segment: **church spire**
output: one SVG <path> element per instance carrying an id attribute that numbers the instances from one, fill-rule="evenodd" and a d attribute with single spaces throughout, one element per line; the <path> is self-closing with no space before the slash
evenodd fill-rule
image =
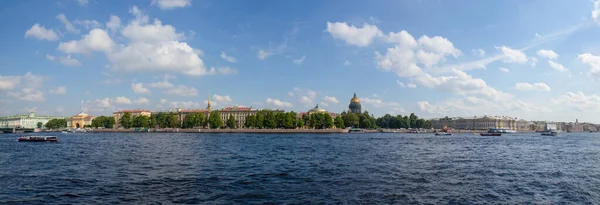
<path id="1" fill-rule="evenodd" d="M 210 102 L 210 91 L 208 94 L 208 98 L 206 110 L 211 111 L 212 109 Z"/>

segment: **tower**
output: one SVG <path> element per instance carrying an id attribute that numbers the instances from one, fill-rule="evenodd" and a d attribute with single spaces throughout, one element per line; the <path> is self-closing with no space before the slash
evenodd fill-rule
<path id="1" fill-rule="evenodd" d="M 206 110 L 209 112 L 213 111 L 212 110 L 212 108 L 210 102 L 210 92 L 208 95 L 208 98 Z"/>
<path id="2" fill-rule="evenodd" d="M 351 98 L 349 106 L 349 112 L 357 114 L 361 113 L 362 106 L 361 106 L 359 98 L 358 99 L 355 92 L 353 98 Z"/>

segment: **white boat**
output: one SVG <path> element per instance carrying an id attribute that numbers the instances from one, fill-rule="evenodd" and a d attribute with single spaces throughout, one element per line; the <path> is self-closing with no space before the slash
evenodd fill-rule
<path id="1" fill-rule="evenodd" d="M 546 130 L 548 131 L 544 131 L 540 134 L 543 136 L 554 136 L 558 135 L 558 132 L 555 130 Z"/>

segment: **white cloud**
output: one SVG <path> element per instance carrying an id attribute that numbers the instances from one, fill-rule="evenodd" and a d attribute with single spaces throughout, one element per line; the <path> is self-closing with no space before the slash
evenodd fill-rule
<path id="1" fill-rule="evenodd" d="M 515 87 L 513 87 L 517 90 L 524 91 L 540 91 L 547 92 L 551 91 L 551 89 L 547 84 L 543 83 L 532 83 L 534 84 L 519 82 L 521 83 L 516 83 Z"/>
<path id="2" fill-rule="evenodd" d="M 293 60 L 293 63 L 298 65 L 302 64 L 305 59 L 306 56 L 304 54 L 301 58 Z"/>
<path id="3" fill-rule="evenodd" d="M 106 27 L 112 32 L 114 33 L 115 32 L 121 27 L 121 22 L 119 17 L 114 15 L 110 15 L 109 21 L 105 23 Z"/>
<path id="4" fill-rule="evenodd" d="M 40 26 L 40 25 L 36 23 L 29 29 L 25 32 L 25 38 L 31 37 L 35 38 L 39 40 L 43 40 L 54 41 L 59 39 L 59 37 L 55 31 L 51 29 L 47 29 L 43 26 Z"/>
<path id="5" fill-rule="evenodd" d="M 67 87 L 65 86 L 59 86 L 59 87 L 52 89 L 51 88 L 49 92 L 51 93 L 58 94 L 66 94 L 67 90 Z"/>
<path id="6" fill-rule="evenodd" d="M 282 108 L 288 108 L 293 106 L 293 104 L 289 102 L 287 102 L 281 101 L 277 99 L 267 98 L 265 102 L 267 103 L 265 104 L 271 105 Z"/>
<path id="7" fill-rule="evenodd" d="M 586 64 L 590 67 L 589 72 L 590 75 L 600 78 L 600 56 L 596 56 L 589 53 L 586 53 L 578 55 L 578 59 L 584 64 Z"/>
<path id="8" fill-rule="evenodd" d="M 538 116 L 542 113 L 550 113 L 552 110 L 542 105 L 538 105 L 518 100 L 491 100 L 470 96 L 465 96 L 464 98 L 452 99 L 442 102 L 433 104 L 426 101 L 422 101 L 417 103 L 419 110 L 431 114 L 427 116 L 439 117 L 446 116 L 452 117 L 457 116 L 463 116 L 467 117 L 472 116 L 478 116 L 480 117 L 484 115 L 493 116 L 491 115 L 501 114 L 505 116 L 516 117 L 520 117 L 526 114 Z"/>
<path id="9" fill-rule="evenodd" d="M 80 20 L 76 19 L 73 23 L 77 25 L 81 25 L 85 27 L 86 29 L 101 28 L 102 26 L 102 24 L 95 20 Z"/>
<path id="10" fill-rule="evenodd" d="M 484 50 L 480 48 L 478 49 L 472 49 L 471 53 L 476 56 L 481 57 L 485 57 L 485 53 L 486 54 Z"/>
<path id="11" fill-rule="evenodd" d="M 89 2 L 89 0 L 77 0 L 78 3 L 82 6 L 86 6 Z"/>
<path id="12" fill-rule="evenodd" d="M 140 98 L 134 101 L 135 104 L 149 104 L 149 100 L 147 98 L 143 97 Z"/>
<path id="13" fill-rule="evenodd" d="M 183 101 L 181 102 L 169 102 L 172 108 L 192 109 L 201 109 L 202 107 L 200 103 L 191 101 Z"/>
<path id="14" fill-rule="evenodd" d="M 416 84 L 412 83 L 408 83 L 406 84 L 398 80 L 397 81 L 396 80 L 397 84 L 404 88 L 405 87 L 412 88 L 416 88 L 417 86 Z"/>
<path id="15" fill-rule="evenodd" d="M 447 76 L 433 77 L 428 74 L 426 75 L 415 78 L 416 81 L 424 87 L 437 89 L 441 91 L 447 91 L 459 94 L 465 96 L 474 96 L 481 97 L 492 100 L 502 100 L 512 98 L 512 95 L 499 91 L 493 88 L 488 86 L 484 80 L 480 78 L 474 78 L 466 73 L 460 70 L 454 69 L 455 76 Z"/>
<path id="16" fill-rule="evenodd" d="M 557 55 L 553 50 L 547 50 L 541 49 L 543 50 L 538 50 L 537 53 L 538 56 L 543 57 L 549 59 L 554 59 L 558 57 L 558 53 Z"/>
<path id="17" fill-rule="evenodd" d="M 523 52 L 519 50 L 515 50 L 505 46 L 500 46 L 502 47 L 495 47 L 499 50 L 503 52 L 503 54 L 504 62 L 509 63 L 525 63 L 528 61 L 527 57 Z"/>
<path id="18" fill-rule="evenodd" d="M 236 69 L 235 69 L 228 67 L 221 67 L 223 68 L 218 68 L 217 71 L 218 72 L 221 74 L 226 75 L 233 75 L 238 74 L 238 70 Z"/>
<path id="19" fill-rule="evenodd" d="M 387 41 L 387 42 L 405 46 L 408 48 L 417 48 L 418 44 L 411 34 L 404 30 L 401 31 L 396 33 L 390 32 L 387 37 L 386 35 L 385 37 Z"/>
<path id="20" fill-rule="evenodd" d="M 365 23 L 362 28 L 355 27 L 354 25 L 350 25 L 345 22 L 336 22 L 332 23 L 327 21 L 327 27 L 326 31 L 330 33 L 334 38 L 342 40 L 348 44 L 363 47 L 367 46 L 372 43 L 375 37 L 382 36 L 382 32 L 376 26 Z"/>
<path id="21" fill-rule="evenodd" d="M 580 111 L 589 112 L 594 112 L 594 111 L 598 112 L 598 108 L 600 107 L 600 96 L 592 94 L 591 95 L 587 95 L 580 91 L 574 93 L 572 92 L 568 92 L 561 96 L 555 99 L 552 99 L 553 102 L 562 106 L 574 108 Z"/>
<path id="22" fill-rule="evenodd" d="M 531 64 L 529 64 L 533 67 L 535 67 L 537 63 L 538 59 L 537 61 L 537 58 L 533 57 L 530 58 Z"/>
<path id="23" fill-rule="evenodd" d="M 150 86 L 150 87 L 154 88 L 158 88 L 165 89 L 172 88 L 175 86 L 166 80 L 163 80 L 165 81 L 151 83 Z"/>
<path id="24" fill-rule="evenodd" d="M 143 83 L 133 83 L 132 82 L 131 87 L 134 92 L 134 93 L 139 94 L 150 94 L 151 92 L 150 90 L 144 87 L 143 88 Z"/>
<path id="25" fill-rule="evenodd" d="M 20 76 L 1 76 L 0 74 L 0 90 L 12 90 L 18 86 L 21 82 L 22 77 Z"/>
<path id="26" fill-rule="evenodd" d="M 188 87 L 183 85 L 178 85 L 178 86 L 165 90 L 164 93 L 169 95 L 173 95 L 185 97 L 197 96 L 198 94 L 198 90 L 192 87 Z"/>
<path id="27" fill-rule="evenodd" d="M 231 56 L 228 56 L 225 52 L 221 52 L 220 57 L 225 60 L 231 63 L 233 63 L 237 62 L 237 59 Z"/>
<path id="28" fill-rule="evenodd" d="M 462 54 L 462 52 L 454 47 L 453 43 L 444 37 L 438 36 L 430 37 L 426 35 L 421 36 L 417 42 L 407 31 L 402 31 L 398 33 L 390 33 L 388 37 L 388 42 L 397 43 L 394 47 L 387 49 L 385 55 L 380 54 L 377 50 L 375 53 L 375 59 L 377 62 L 377 67 L 386 71 L 390 71 L 394 72 L 401 77 L 411 77 L 423 75 L 425 73 L 420 66 L 427 68 L 434 66 L 444 61 L 446 56 L 452 56 L 456 58 Z"/>
<path id="29" fill-rule="evenodd" d="M 48 60 L 53 61 L 58 60 L 62 65 L 69 66 L 79 66 L 82 64 L 76 59 L 71 57 L 71 55 L 64 56 L 58 57 L 58 59 L 55 57 L 47 54 L 46 57 Z"/>
<path id="30" fill-rule="evenodd" d="M 365 104 L 365 105 L 369 105 L 374 107 L 376 108 L 387 107 L 391 108 L 392 107 L 398 107 L 402 106 L 398 103 L 396 102 L 384 102 L 384 101 L 380 99 L 362 98 L 361 97 L 361 102 Z"/>
<path id="31" fill-rule="evenodd" d="M 102 29 L 97 28 L 92 30 L 80 40 L 75 40 L 67 42 L 61 42 L 57 49 L 62 51 L 66 53 L 89 53 L 93 51 L 101 51 L 106 53 L 110 53 L 115 45 L 109 35 Z"/>
<path id="32" fill-rule="evenodd" d="M 555 62 L 551 60 L 548 60 L 548 63 L 550 67 L 558 71 L 563 72 L 567 71 L 567 70 L 562 64 Z"/>
<path id="33" fill-rule="evenodd" d="M 324 102 L 330 104 L 337 104 L 339 103 L 339 99 L 338 101 L 335 97 L 325 96 L 323 99 Z"/>
<path id="34" fill-rule="evenodd" d="M 67 31 L 73 33 L 78 33 L 80 32 L 79 29 L 75 28 L 75 27 L 66 17 L 63 13 L 60 14 L 55 17 L 62 22 L 64 24 Z"/>
<path id="35" fill-rule="evenodd" d="M 234 101 L 230 99 L 232 98 L 228 96 L 230 95 L 220 95 L 214 94 L 211 99 L 213 101 L 219 104 L 225 105 L 227 104 L 229 104 Z"/>
<path id="36" fill-rule="evenodd" d="M 123 96 L 119 96 L 121 97 L 116 97 L 114 101 L 117 104 L 132 104 L 132 101 L 129 99 Z"/>
<path id="37" fill-rule="evenodd" d="M 592 12 L 592 19 L 599 23 L 600 23 L 600 0 L 598 0 L 594 2 L 594 10 Z"/>
<path id="38" fill-rule="evenodd" d="M 264 60 L 268 57 L 274 53 L 267 51 L 266 51 L 262 49 L 260 49 L 257 54 L 257 57 L 262 60 Z"/>
<path id="39" fill-rule="evenodd" d="M 294 93 L 290 91 L 289 93 L 288 91 L 288 96 L 293 97 L 294 95 Z"/>
<path id="40" fill-rule="evenodd" d="M 21 92 L 8 92 L 8 95 L 21 100 L 26 101 L 37 101 L 41 102 L 45 101 L 45 99 L 42 92 L 34 88 L 23 88 L 22 87 Z"/>
<path id="41" fill-rule="evenodd" d="M 510 70 L 508 68 L 500 67 L 498 69 L 503 72 L 506 73 L 510 72 Z"/>
<path id="42" fill-rule="evenodd" d="M 349 66 L 352 65 L 351 62 L 350 62 L 347 60 L 345 60 L 344 63 L 345 66 Z"/>
<path id="43" fill-rule="evenodd" d="M 309 107 L 313 105 L 313 99 L 309 98 L 311 97 L 305 96 L 301 96 L 299 100 L 299 102 L 305 106 L 305 107 Z"/>
<path id="44" fill-rule="evenodd" d="M 178 8 L 182 8 L 186 7 L 191 6 L 191 0 L 152 0 L 151 6 L 156 6 L 162 10 L 165 10 Z"/>

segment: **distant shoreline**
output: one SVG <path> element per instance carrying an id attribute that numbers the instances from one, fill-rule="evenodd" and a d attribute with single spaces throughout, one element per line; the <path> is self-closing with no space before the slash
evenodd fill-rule
<path id="1" fill-rule="evenodd" d="M 349 129 L 190 129 L 172 128 L 167 129 L 151 129 L 147 130 L 121 129 L 93 129 L 87 132 L 120 132 L 124 133 L 129 132 L 138 132 L 161 133 L 271 133 L 275 134 L 288 133 L 314 133 L 318 134 L 333 133 L 348 133 Z"/>

